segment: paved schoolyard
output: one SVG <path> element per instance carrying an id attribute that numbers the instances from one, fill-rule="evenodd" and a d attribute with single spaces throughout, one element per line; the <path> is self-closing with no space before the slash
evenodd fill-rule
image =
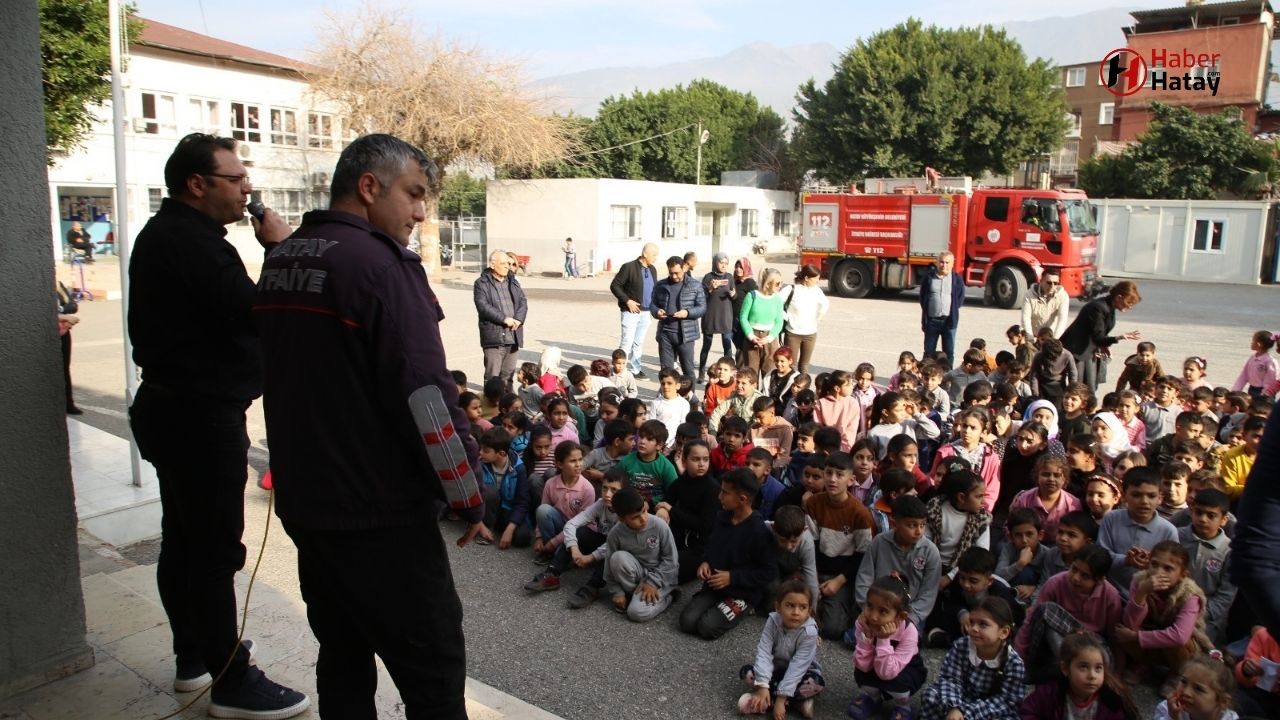
<path id="1" fill-rule="evenodd" d="M 673 611 L 648 625 L 633 625 L 601 604 L 573 613 L 562 606 L 583 573 L 567 573 L 565 589 L 528 598 L 520 586 L 537 571 L 528 552 L 476 546 L 452 551 L 457 582 L 465 605 L 469 675 L 569 719 L 627 715 L 653 718 L 730 717 L 739 692 L 736 670 L 751 659 L 762 621 L 755 617 L 713 644 L 678 634 Z M 1191 353 L 1208 357 L 1211 381 L 1229 385 L 1248 354 L 1249 334 L 1274 323 L 1280 287 L 1248 287 L 1171 282 L 1141 282 L 1144 303 L 1120 317 L 1117 332 L 1138 328 L 1158 346 L 1158 355 L 1171 373 L 1180 369 L 1182 359 Z M 618 312 L 604 278 L 573 280 L 522 277 L 530 299 L 526 357 L 532 360 L 545 344 L 562 347 L 566 365 L 609 355 L 618 341 Z M 892 298 L 832 301 L 832 312 L 822 324 L 815 361 L 816 368 L 851 368 L 863 360 L 874 362 L 882 378 L 892 368 L 900 349 L 920 350 L 919 308 L 910 293 Z M 82 304 L 83 323 L 77 327 L 73 371 L 84 420 L 123 437 L 128 432 L 124 419 L 119 302 Z M 447 316 L 443 332 L 451 364 L 478 380 L 482 364 L 469 286 L 476 276 L 453 272 L 434 283 Z M 1004 329 L 1018 320 L 1018 313 L 982 307 L 975 291 L 962 313 L 957 345 L 963 347 L 974 336 L 985 337 L 992 352 L 1005 346 Z M 827 642 L 820 653 L 828 676 L 828 692 L 818 701 L 819 717 L 841 717 L 853 688 L 849 651 Z M 285 594 L 298 596 L 293 548 L 276 523 L 272 530 L 260 578 Z M 261 539 L 267 497 L 251 489 L 246 504 L 246 545 L 255 546 Z M 251 464 L 261 472 L 267 458 L 260 403 L 250 412 Z M 926 653 L 931 670 L 936 669 L 941 652 Z M 656 359 L 656 343 L 649 337 L 646 356 Z M 652 382 L 642 386 L 651 397 Z"/>

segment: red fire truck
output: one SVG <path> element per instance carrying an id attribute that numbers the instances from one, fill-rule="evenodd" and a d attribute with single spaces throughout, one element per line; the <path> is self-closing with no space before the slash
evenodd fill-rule
<path id="1" fill-rule="evenodd" d="M 875 290 L 893 291 L 917 287 L 922 273 L 929 272 L 939 253 L 950 250 L 956 257 L 955 268 L 971 287 L 984 287 L 986 301 L 1004 308 L 1020 307 L 1027 288 L 1047 266 L 1060 269 L 1063 286 L 1072 297 L 1091 297 L 1104 288 L 1096 272 L 1097 230 L 1093 208 L 1083 190 L 971 189 L 970 178 L 867 179 L 865 192 L 806 193 L 802 198 L 801 262 L 819 267 L 833 294 L 860 299 Z"/>

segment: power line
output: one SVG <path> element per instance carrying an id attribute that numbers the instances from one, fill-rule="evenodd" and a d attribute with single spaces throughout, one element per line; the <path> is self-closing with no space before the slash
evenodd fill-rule
<path id="1" fill-rule="evenodd" d="M 562 157 L 561 159 L 570 159 L 598 154 L 650 141 L 695 127 L 698 123 L 692 123 L 685 126 L 652 136 L 613 146 Z"/>

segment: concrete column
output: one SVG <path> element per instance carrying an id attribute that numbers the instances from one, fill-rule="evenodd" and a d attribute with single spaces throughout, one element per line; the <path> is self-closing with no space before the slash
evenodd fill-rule
<path id="1" fill-rule="evenodd" d="M 4 97 L 4 132 L 0 133 L 0 295 L 0 549 L 0 678 L 0 699 L 92 665 L 94 657 L 85 640 L 86 624 L 80 583 L 76 529 L 77 521 L 70 470 L 60 349 L 57 335 L 48 182 L 47 177 L 37 2 L 28 0 L 8 4 L 0 32 L 0 97 Z"/>

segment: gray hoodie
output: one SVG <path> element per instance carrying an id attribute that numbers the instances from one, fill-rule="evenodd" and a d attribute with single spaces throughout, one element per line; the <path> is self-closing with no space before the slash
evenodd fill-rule
<path id="1" fill-rule="evenodd" d="M 645 570 L 645 581 L 660 590 L 677 586 L 679 565 L 675 539 L 667 523 L 652 514 L 645 516 L 647 521 L 645 527 L 637 532 L 619 521 L 609 532 L 606 543 L 609 553 L 624 551 L 631 553 Z M 624 592 L 606 565 L 604 575 L 607 590 L 611 595 Z"/>
<path id="2" fill-rule="evenodd" d="M 890 531 L 876 535 L 862 560 L 855 581 L 855 603 L 860 608 L 865 605 L 868 590 L 875 580 L 895 572 L 900 573 L 906 580 L 911 599 L 909 616 L 912 623 L 922 623 L 932 610 L 937 595 L 941 571 L 940 553 L 933 542 L 926 537 L 922 537 L 912 548 L 903 550 L 894 540 L 894 533 Z"/>

